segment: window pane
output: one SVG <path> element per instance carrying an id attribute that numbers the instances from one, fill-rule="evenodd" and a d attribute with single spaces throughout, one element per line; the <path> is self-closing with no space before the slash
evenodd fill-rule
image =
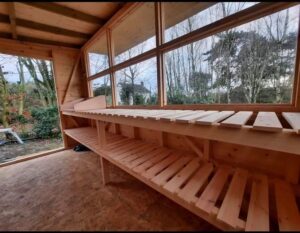
<path id="1" fill-rule="evenodd" d="M 143 53 L 144 52 L 154 48 L 156 46 L 155 27 L 155 14 L 154 3 L 144 3 L 143 5 L 133 12 L 123 21 L 113 29 L 112 34 L 114 42 L 115 50 L 115 64 L 117 64 L 124 61 Z"/>
<path id="2" fill-rule="evenodd" d="M 93 80 L 91 81 L 93 93 L 94 96 L 105 95 L 106 97 L 106 102 L 107 106 L 113 105 L 112 104 L 112 93 L 111 89 L 110 76 L 108 75 L 101 77 Z"/>
<path id="3" fill-rule="evenodd" d="M 108 68 L 109 68 L 107 44 L 106 36 L 104 34 L 99 40 L 88 49 L 89 69 L 90 75 L 93 75 Z"/>
<path id="4" fill-rule="evenodd" d="M 170 2 L 164 3 L 165 19 L 165 42 L 169 41 L 193 31 L 216 21 L 237 12 L 256 4 L 256 2 L 219 2 L 221 3 L 205 2 Z"/>
<path id="5" fill-rule="evenodd" d="M 169 104 L 217 103 L 290 103 L 292 94 L 294 74 L 298 30 L 299 12 L 299 5 L 220 33 L 169 52 L 165 54 L 165 72 L 167 91 L 167 99 Z"/>
<path id="6" fill-rule="evenodd" d="M 157 104 L 157 79 L 156 58 L 152 58 L 150 59 L 130 66 L 124 69 L 120 70 L 116 72 L 116 80 L 117 86 L 116 99 L 118 105 L 153 105 Z"/>

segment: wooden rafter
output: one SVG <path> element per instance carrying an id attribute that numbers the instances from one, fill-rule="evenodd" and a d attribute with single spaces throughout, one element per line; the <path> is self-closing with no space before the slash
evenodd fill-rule
<path id="1" fill-rule="evenodd" d="M 15 7 L 13 2 L 8 2 L 7 5 L 8 5 L 9 19 L 11 27 L 12 33 L 12 37 L 13 39 L 17 39 L 16 22 Z"/>
<path id="2" fill-rule="evenodd" d="M 53 26 L 35 22 L 33 21 L 22 19 L 16 18 L 16 23 L 19 27 L 20 26 L 37 30 L 57 34 L 73 37 L 77 37 L 87 39 L 91 37 L 93 35 L 67 29 Z"/>
<path id="3" fill-rule="evenodd" d="M 83 12 L 75 10 L 71 8 L 54 3 L 48 2 L 22 2 L 22 4 L 30 5 L 30 6 L 38 8 L 54 13 L 71 18 L 73 18 L 78 20 L 87 22 L 95 24 L 102 25 L 106 22 L 105 20 L 92 15 L 87 14 Z"/>
<path id="4" fill-rule="evenodd" d="M 80 48 L 80 45 L 78 44 L 76 44 L 64 42 L 49 40 L 41 39 L 33 37 L 23 36 L 18 36 L 18 40 L 23 41 L 31 42 L 36 43 L 51 45 L 61 46 L 75 48 Z"/>
<path id="5" fill-rule="evenodd" d="M 92 35 L 90 34 L 79 32 L 63 28 L 49 25 L 36 22 L 15 17 L 14 20 L 15 26 L 19 26 L 23 27 L 51 33 L 62 35 L 87 39 L 91 37 Z M 9 24 L 11 23 L 10 16 L 3 14 L 0 13 L 0 22 Z"/>

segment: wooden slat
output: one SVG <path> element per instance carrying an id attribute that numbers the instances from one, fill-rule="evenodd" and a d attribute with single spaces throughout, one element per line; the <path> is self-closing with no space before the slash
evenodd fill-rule
<path id="1" fill-rule="evenodd" d="M 155 150 L 150 152 L 146 154 L 144 154 L 144 156 L 137 159 L 128 163 L 129 164 L 125 164 L 130 168 L 133 168 L 149 160 L 157 155 L 162 153 L 167 151 L 166 150 L 165 148 L 156 148 Z"/>
<path id="2" fill-rule="evenodd" d="M 259 112 L 253 125 L 253 128 L 256 129 L 265 131 L 278 132 L 282 130 L 282 126 L 275 112 Z"/>
<path id="3" fill-rule="evenodd" d="M 198 199 L 195 196 L 196 194 L 201 188 L 207 180 L 210 174 L 212 173 L 213 169 L 213 165 L 210 163 L 205 163 L 195 174 L 182 189 L 178 192 L 178 196 L 180 197 L 184 200 L 190 203 L 190 202 L 194 202 Z"/>
<path id="4" fill-rule="evenodd" d="M 160 120 L 169 121 L 173 121 L 178 117 L 183 116 L 187 116 L 191 115 L 195 113 L 195 111 L 190 111 L 186 110 L 183 112 L 174 113 L 174 114 L 161 117 Z"/>
<path id="5" fill-rule="evenodd" d="M 150 146 L 144 149 L 143 150 L 133 154 L 121 160 L 122 163 L 127 163 L 132 161 L 143 156 L 145 154 L 147 154 L 155 150 L 156 149 L 158 148 L 156 147 L 155 147 L 151 145 Z"/>
<path id="6" fill-rule="evenodd" d="M 147 170 L 143 173 L 141 174 L 145 177 L 149 179 L 151 179 L 155 176 L 160 172 L 177 160 L 179 158 L 179 154 L 174 154 L 174 152 L 173 152 L 166 158 L 160 162 L 156 164 L 152 167 Z"/>
<path id="7" fill-rule="evenodd" d="M 298 135 L 299 133 L 300 135 L 300 113 L 287 112 L 283 112 L 282 114 L 283 116 L 292 127 Z"/>
<path id="8" fill-rule="evenodd" d="M 209 214 L 212 212 L 214 207 L 225 184 L 228 179 L 230 172 L 231 171 L 227 168 L 220 167 L 217 171 L 212 179 L 201 195 L 196 204 L 197 207 Z"/>
<path id="9" fill-rule="evenodd" d="M 158 111 L 153 111 L 150 113 L 146 115 L 137 116 L 137 118 L 148 119 L 146 118 L 155 119 L 155 116 L 166 115 L 168 113 L 170 113 L 174 111 L 172 110 L 156 110 Z"/>
<path id="10" fill-rule="evenodd" d="M 210 125 L 214 123 L 216 123 L 228 117 L 233 114 L 234 114 L 234 111 L 223 111 L 216 113 L 199 119 L 194 122 L 197 124 Z"/>
<path id="11" fill-rule="evenodd" d="M 174 114 L 183 112 L 185 111 L 179 110 L 166 110 L 166 112 L 162 112 L 161 114 L 153 116 L 148 116 L 149 119 L 160 120 L 160 118 L 174 115 Z"/>
<path id="12" fill-rule="evenodd" d="M 167 181 L 169 179 L 174 175 L 188 163 L 192 158 L 190 157 L 183 157 L 179 159 L 170 166 L 154 177 L 152 179 L 153 182 L 160 186 L 164 185 Z"/>
<path id="13" fill-rule="evenodd" d="M 110 143 L 107 144 L 104 148 L 105 150 L 109 150 L 113 148 L 116 148 L 120 145 L 124 145 L 133 140 L 129 138 L 125 138 L 127 139 L 121 139 L 121 140 Z"/>
<path id="14" fill-rule="evenodd" d="M 137 146 L 133 148 L 131 148 L 127 150 L 124 152 L 120 153 L 114 157 L 115 160 L 120 162 L 120 161 L 129 156 L 142 151 L 146 149 L 151 148 L 151 146 L 147 144 L 143 143 L 142 144 Z"/>
<path id="15" fill-rule="evenodd" d="M 243 198 L 245 188 L 248 176 L 248 172 L 246 170 L 240 169 L 238 168 L 235 172 L 232 180 L 229 187 L 218 214 L 217 219 L 225 223 L 234 228 L 238 227 L 239 214 Z"/>
<path id="16" fill-rule="evenodd" d="M 164 185 L 164 189 L 165 189 L 172 193 L 178 192 L 181 185 L 188 179 L 189 179 L 192 174 L 199 168 L 201 163 L 199 158 L 195 158 L 189 162 L 188 165 L 177 174 L 169 181 Z"/>
<path id="17" fill-rule="evenodd" d="M 131 144 L 131 142 L 124 145 L 122 145 L 114 149 L 110 149 L 110 154 L 111 152 L 112 157 L 115 157 L 127 152 L 132 149 L 139 147 L 143 145 L 144 144 L 136 141 L 132 142 Z"/>
<path id="18" fill-rule="evenodd" d="M 269 206 L 268 181 L 267 176 L 263 175 L 258 175 L 253 178 L 253 179 L 251 195 L 250 200 L 248 213 L 247 218 L 245 231 L 269 231 Z"/>
<path id="19" fill-rule="evenodd" d="M 225 120 L 220 123 L 222 126 L 237 127 L 239 128 L 246 124 L 247 121 L 249 120 L 253 113 L 252 111 L 241 111 L 239 112 L 238 112 L 232 116 Z"/>
<path id="20" fill-rule="evenodd" d="M 138 173 L 142 173 L 147 169 L 159 162 L 165 158 L 169 155 L 170 155 L 171 151 L 168 151 L 164 152 L 160 154 L 159 154 L 151 159 L 141 164 L 133 169 L 133 171 Z"/>
<path id="21" fill-rule="evenodd" d="M 176 122 L 189 123 L 194 123 L 196 120 L 201 118 L 218 112 L 219 111 L 196 111 L 196 113 L 195 114 L 181 117 L 175 119 Z"/>
<path id="22" fill-rule="evenodd" d="M 276 180 L 275 183 L 275 194 L 277 213 L 278 217 L 279 229 L 281 231 L 299 231 L 300 229 L 300 217 L 299 212 L 295 198 L 295 196 L 291 187 L 288 183 L 285 182 L 280 180 Z"/>

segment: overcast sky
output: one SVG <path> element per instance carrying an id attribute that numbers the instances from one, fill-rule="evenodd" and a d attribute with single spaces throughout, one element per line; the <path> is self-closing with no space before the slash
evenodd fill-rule
<path id="1" fill-rule="evenodd" d="M 5 77 L 8 82 L 15 82 L 19 81 L 19 76 L 17 68 L 17 56 L 9 55 L 4 54 L 0 53 L 0 64 L 2 67 L 3 72 L 8 72 L 8 74 L 5 74 Z M 26 82 L 31 80 L 32 82 L 32 79 L 27 69 L 24 66 L 24 70 L 25 80 Z M 38 69 L 37 71 L 38 75 L 39 75 Z"/>

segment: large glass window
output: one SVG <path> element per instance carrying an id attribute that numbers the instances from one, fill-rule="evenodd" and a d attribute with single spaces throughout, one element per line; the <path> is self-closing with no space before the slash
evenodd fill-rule
<path id="1" fill-rule="evenodd" d="M 124 69 L 120 70 L 116 72 L 116 81 L 117 85 L 116 90 L 116 101 L 118 105 L 153 105 L 157 104 L 157 79 L 156 58 L 152 58 L 147 60 L 130 66 Z"/>
<path id="2" fill-rule="evenodd" d="M 89 67 L 89 71 L 90 75 L 93 75 L 102 71 L 108 68 L 109 68 L 109 62 L 107 46 L 107 41 L 105 33 L 101 38 L 94 43 L 88 50 Z"/>
<path id="3" fill-rule="evenodd" d="M 299 6 L 290 8 L 242 25 L 165 53 L 165 75 L 167 91 L 167 100 L 169 104 L 220 103 L 290 103 L 293 89 L 293 82 L 294 74 L 299 17 Z"/>
<path id="4" fill-rule="evenodd" d="M 197 29 L 207 25 L 232 14 L 247 8 L 257 3 L 254 2 L 222 2 L 218 3 L 214 2 L 164 2 L 165 24 L 165 42 L 169 41 L 186 34 L 191 32 Z"/>
<path id="5" fill-rule="evenodd" d="M 91 85 L 93 92 L 93 96 L 105 95 L 106 97 L 106 102 L 107 106 L 111 106 L 112 104 L 112 92 L 111 87 L 110 76 L 108 75 L 92 80 L 91 83 L 93 85 Z"/>
<path id="6" fill-rule="evenodd" d="M 112 34 L 114 42 L 115 64 L 120 63 L 136 56 L 151 49 L 155 48 L 156 44 L 155 27 L 155 12 L 154 3 L 145 3 L 133 12 L 112 30 Z"/>

